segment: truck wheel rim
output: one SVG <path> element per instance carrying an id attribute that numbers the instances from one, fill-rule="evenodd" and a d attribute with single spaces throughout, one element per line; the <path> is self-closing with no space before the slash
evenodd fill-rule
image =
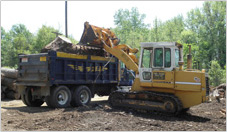
<path id="1" fill-rule="evenodd" d="M 88 102 L 89 98 L 89 95 L 87 91 L 86 90 L 82 90 L 80 93 L 80 102 L 84 104 Z"/>
<path id="2" fill-rule="evenodd" d="M 62 105 L 66 104 L 66 103 L 68 100 L 68 95 L 66 91 L 62 90 L 58 92 L 57 100 L 60 105 Z"/>

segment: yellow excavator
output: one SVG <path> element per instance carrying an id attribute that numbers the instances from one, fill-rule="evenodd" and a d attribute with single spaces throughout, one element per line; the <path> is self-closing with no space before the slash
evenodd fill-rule
<path id="1" fill-rule="evenodd" d="M 106 29 L 91 25 L 87 22 L 83 25 L 85 26 L 83 34 L 80 41 L 81 43 L 102 45 L 105 51 L 111 54 L 116 57 L 122 62 L 124 63 L 127 68 L 135 72 L 135 78 L 132 86 L 129 91 L 118 90 L 111 93 L 109 97 L 109 102 L 112 107 L 123 107 L 143 110 L 154 111 L 161 111 L 169 113 L 177 114 L 182 111 L 187 111 L 191 107 L 202 103 L 207 101 L 209 92 L 208 78 L 205 77 L 205 72 L 204 68 L 202 71 L 192 69 L 191 63 L 192 59 L 191 53 L 191 49 L 189 46 L 189 55 L 187 55 L 187 69 L 184 70 L 183 65 L 183 45 L 176 42 L 147 42 L 141 43 L 141 51 L 139 61 L 135 55 L 139 50 L 135 48 L 132 48 L 125 44 L 119 44 L 120 40 L 116 36 L 110 29 Z"/>

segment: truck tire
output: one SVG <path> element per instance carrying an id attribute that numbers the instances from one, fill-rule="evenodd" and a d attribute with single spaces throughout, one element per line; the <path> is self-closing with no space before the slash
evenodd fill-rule
<path id="1" fill-rule="evenodd" d="M 74 90 L 72 99 L 71 104 L 71 105 L 75 107 L 76 106 L 81 106 L 88 105 L 90 103 L 91 99 L 91 93 L 90 89 L 86 86 L 84 85 L 82 85 L 78 87 Z"/>
<path id="2" fill-rule="evenodd" d="M 32 107 L 39 107 L 45 102 L 43 100 L 39 99 L 32 100 L 32 97 L 31 88 L 26 88 L 25 90 L 25 94 L 22 94 L 22 100 L 25 105 Z"/>
<path id="3" fill-rule="evenodd" d="M 63 108 L 68 107 L 70 106 L 71 98 L 71 93 L 68 87 L 64 86 L 60 86 L 56 87 L 51 90 L 51 94 L 49 99 L 51 100 L 47 101 L 47 104 L 50 104 L 47 106 L 58 108 Z"/>
<path id="4" fill-rule="evenodd" d="M 25 94 L 22 94 L 21 97 L 23 103 L 27 106 L 28 106 L 28 104 L 25 99 Z"/>

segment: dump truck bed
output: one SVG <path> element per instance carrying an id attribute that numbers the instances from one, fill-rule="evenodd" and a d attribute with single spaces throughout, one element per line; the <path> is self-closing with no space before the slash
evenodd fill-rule
<path id="1" fill-rule="evenodd" d="M 28 55 L 19 55 L 19 75 L 17 83 L 18 85 L 33 86 L 51 86 L 57 84 L 57 85 L 62 84 L 115 84 L 127 86 L 131 86 L 131 81 L 129 78 L 129 74 L 125 68 L 121 69 L 119 63 L 118 59 L 114 57 L 107 58 L 98 56 L 86 55 L 71 54 L 62 52 L 50 51 L 48 53 L 44 53 Z"/>

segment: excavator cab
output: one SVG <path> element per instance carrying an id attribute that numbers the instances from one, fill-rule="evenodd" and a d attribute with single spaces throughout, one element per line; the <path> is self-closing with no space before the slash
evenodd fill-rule
<path id="1" fill-rule="evenodd" d="M 179 69 L 179 62 L 181 62 L 183 61 L 182 52 L 182 45 L 178 43 L 172 42 L 174 43 L 162 42 L 151 42 L 149 43 L 141 43 L 141 51 L 139 65 L 139 77 L 141 82 L 152 82 L 153 78 L 152 73 L 152 71 L 170 71 Z M 164 79 L 164 74 L 159 74 L 159 77 L 157 78 Z"/>

